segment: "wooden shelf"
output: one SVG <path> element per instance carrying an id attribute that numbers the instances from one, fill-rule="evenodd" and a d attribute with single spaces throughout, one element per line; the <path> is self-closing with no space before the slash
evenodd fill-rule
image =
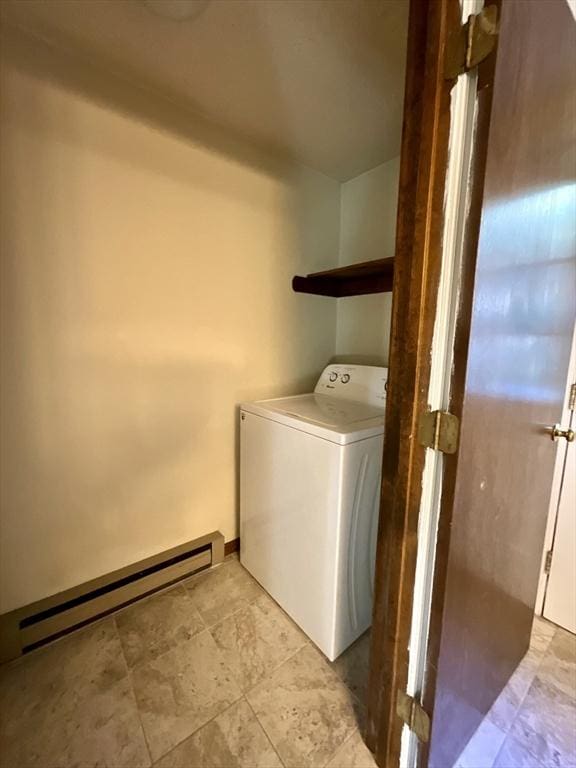
<path id="1" fill-rule="evenodd" d="M 392 291 L 394 264 L 394 257 L 355 264 L 326 271 L 309 274 L 305 277 L 295 276 L 292 281 L 292 289 L 297 292 L 335 297 L 342 297 L 369 294 Z"/>

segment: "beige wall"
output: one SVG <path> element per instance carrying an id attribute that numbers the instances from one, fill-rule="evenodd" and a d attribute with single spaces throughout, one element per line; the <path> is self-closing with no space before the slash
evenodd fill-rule
<path id="1" fill-rule="evenodd" d="M 339 184 L 315 172 L 287 166 L 233 146 L 207 127 L 177 116 L 168 104 L 159 107 L 122 84 L 102 85 L 94 72 L 83 73 L 40 46 L 20 42 L 7 44 L 1 84 L 3 126 L 1 168 L 2 222 L 2 510 L 0 520 L 0 611 L 7 611 L 218 528 L 228 540 L 237 536 L 236 409 L 240 401 L 307 390 L 335 350 L 336 301 L 292 293 L 291 276 L 333 266 L 338 252 Z"/>
<path id="2" fill-rule="evenodd" d="M 373 169 L 341 185 L 340 264 L 347 264 L 394 256 L 399 170 L 399 157 Z M 353 297 L 337 299 L 337 332 L 336 355 L 338 360 L 370 364 L 387 364 L 388 360 L 391 311 L 391 293 Z"/>

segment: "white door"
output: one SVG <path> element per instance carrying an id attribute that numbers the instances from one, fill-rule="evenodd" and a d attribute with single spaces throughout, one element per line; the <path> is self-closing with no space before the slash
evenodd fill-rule
<path id="1" fill-rule="evenodd" d="M 563 454 L 563 465 L 551 551 L 548 581 L 545 594 L 543 613 L 544 617 L 576 634 L 576 442 L 560 445 L 561 458 Z M 569 402 L 569 407 L 565 411 L 563 428 L 569 427 L 576 432 L 576 421 L 573 402 Z"/>

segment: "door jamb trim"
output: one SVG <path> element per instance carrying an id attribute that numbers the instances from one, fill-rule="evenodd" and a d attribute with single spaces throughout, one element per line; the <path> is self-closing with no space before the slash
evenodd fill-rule
<path id="1" fill-rule="evenodd" d="M 375 579 L 375 592 L 370 664 L 368 714 L 366 738 L 379 766 L 389 768 L 400 763 L 402 722 L 396 713 L 396 692 L 406 690 L 419 509 L 422 491 L 421 480 L 426 451 L 417 438 L 419 417 L 427 408 L 431 349 L 439 286 L 450 115 L 450 92 L 455 82 L 444 79 L 445 46 L 449 31 L 462 20 L 459 0 L 411 0 L 409 26 L 393 299 L 391 344 L 382 479 L 382 494 Z"/>
<path id="2" fill-rule="evenodd" d="M 448 165 L 444 195 L 444 222 L 442 238 L 441 268 L 430 360 L 430 377 L 428 391 L 428 404 L 432 410 L 448 410 L 450 402 L 451 376 L 460 287 L 461 266 L 464 248 L 464 234 L 470 194 L 469 186 L 476 113 L 477 70 L 472 70 L 460 75 L 451 93 Z M 411 696 L 421 697 L 425 683 L 428 639 L 436 550 L 436 541 L 441 502 L 444 459 L 442 452 L 427 448 L 422 476 L 422 491 L 418 519 L 417 545 L 406 692 Z M 405 725 L 402 730 L 400 763 L 403 768 L 414 768 L 418 760 L 418 742 L 415 734 Z M 481 11 L 482 0 L 461 0 L 463 23 L 471 15 Z"/>

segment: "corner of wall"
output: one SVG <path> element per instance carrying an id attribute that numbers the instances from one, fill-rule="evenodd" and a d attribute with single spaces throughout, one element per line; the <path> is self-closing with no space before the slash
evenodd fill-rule
<path id="1" fill-rule="evenodd" d="M 340 185 L 340 220 L 339 265 L 367 261 L 394 255 L 400 157 L 398 156 L 345 182 Z M 361 364 L 387 365 L 391 316 L 391 294 L 376 294 L 371 295 L 337 299 L 336 318 L 336 346 L 335 361 Z"/>

